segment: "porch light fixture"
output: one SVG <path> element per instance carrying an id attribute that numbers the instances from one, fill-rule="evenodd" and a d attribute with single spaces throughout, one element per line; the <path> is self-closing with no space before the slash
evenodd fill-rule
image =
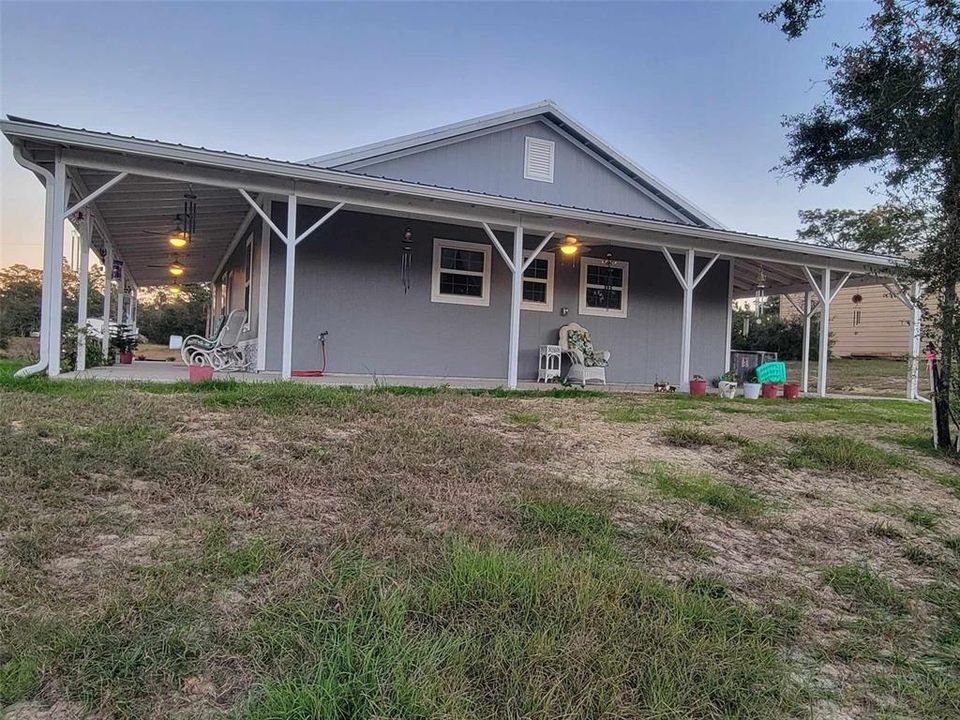
<path id="1" fill-rule="evenodd" d="M 169 265 L 168 268 L 170 274 L 176 277 L 182 276 L 185 272 L 185 268 L 182 264 L 177 261 L 175 261 Z"/>
<path id="2" fill-rule="evenodd" d="M 180 294 L 181 292 L 181 288 L 179 284 L 175 284 L 171 286 L 170 286 L 169 290 L 170 294 L 176 296 Z"/>
<path id="3" fill-rule="evenodd" d="M 576 254 L 579 249 L 579 242 L 577 238 L 571 234 L 565 237 L 563 244 L 561 244 L 559 248 L 562 254 L 570 256 Z"/>
<path id="4" fill-rule="evenodd" d="M 178 249 L 186 246 L 189 241 L 186 233 L 182 230 L 178 228 L 171 236 L 169 240 L 170 245 Z"/>

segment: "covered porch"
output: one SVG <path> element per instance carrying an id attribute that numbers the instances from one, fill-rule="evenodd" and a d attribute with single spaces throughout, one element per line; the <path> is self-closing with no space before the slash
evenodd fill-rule
<path id="1" fill-rule="evenodd" d="M 894 275 L 898 259 L 812 246 L 774 238 L 428 186 L 293 163 L 54 126 L 13 118 L 1 123 L 20 164 L 36 173 L 46 187 L 43 305 L 39 362 L 24 371 L 59 376 L 62 332 L 62 282 L 56 269 L 63 254 L 64 221 L 74 222 L 82 238 L 80 326 L 86 326 L 87 259 L 93 251 L 108 268 L 120 268 L 105 288 L 104 323 L 135 324 L 138 288 L 207 281 L 214 288 L 210 324 L 230 308 L 243 307 L 249 320 L 243 336 L 251 358 L 248 371 L 234 376 L 255 380 L 291 379 L 315 341 L 310 309 L 303 306 L 315 268 L 334 261 L 322 251 L 339 243 L 355 252 L 393 253 L 398 277 L 404 248 L 403 226 L 410 224 L 435 237 L 439 226 L 460 228 L 476 242 L 488 242 L 495 265 L 489 291 L 503 307 L 503 314 L 492 314 L 485 346 L 498 356 L 488 376 L 476 377 L 469 372 L 364 372 L 336 372 L 316 382 L 370 384 L 387 377 L 395 384 L 448 384 L 467 387 L 527 387 L 532 337 L 526 334 L 535 314 L 524 312 L 524 273 L 541 252 L 568 238 L 595 256 L 630 255 L 634 276 L 644 284 L 673 288 L 676 310 L 662 310 L 646 320 L 658 327 L 660 341 L 642 351 L 663 360 L 664 379 L 685 388 L 693 373 L 729 370 L 733 301 L 762 291 L 769 296 L 802 292 L 806 358 L 812 341 L 820 345 L 816 394 L 827 396 L 830 304 L 844 285 L 884 284 L 911 309 L 912 368 L 906 395 L 918 399 L 917 376 L 920 337 L 918 287 L 899 286 Z M 80 351 L 76 376 L 164 380 L 176 371 L 175 366 L 84 369 Z M 347 218 L 393 234 L 366 249 L 349 236 Z M 196 226 L 185 247 L 172 247 L 171 236 L 185 229 L 176 223 L 187 200 L 196 203 Z M 343 299 L 344 306 L 364 304 L 363 287 L 383 280 L 359 271 L 354 296 Z M 724 292 L 722 314 L 708 315 L 703 290 L 709 285 Z M 701 334 L 711 333 L 709 361 L 694 352 Z M 448 329 L 450 340 L 475 331 L 454 321 Z M 614 382 L 609 388 L 650 388 L 650 382 Z M 821 314 L 819 338 L 810 338 L 810 320 Z M 809 392 L 809 359 L 804 362 L 802 389 Z M 423 326 L 424 337 L 437 330 L 432 320 Z M 395 342 L 400 344 L 410 332 L 401 329 Z M 358 335 L 369 326 L 353 323 Z"/>

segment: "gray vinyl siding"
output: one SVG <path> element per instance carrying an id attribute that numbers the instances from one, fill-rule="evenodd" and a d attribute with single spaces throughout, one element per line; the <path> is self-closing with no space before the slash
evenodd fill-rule
<path id="1" fill-rule="evenodd" d="M 506 376 L 511 276 L 495 248 L 492 252 L 490 307 L 430 302 L 434 237 L 489 244 L 481 229 L 342 211 L 297 247 L 295 288 L 293 369 L 319 368 L 318 333 L 328 331 L 328 372 L 376 375 L 420 375 L 455 378 L 502 378 Z M 577 321 L 592 331 L 596 347 L 612 351 L 607 381 L 649 383 L 659 379 L 678 382 L 682 297 L 679 285 L 659 252 L 612 247 L 615 259 L 629 262 L 628 318 L 579 316 L 579 260 L 556 259 L 554 312 L 521 311 L 520 379 L 536 378 L 538 345 L 557 342 L 557 330 L 564 324 Z M 719 260 L 696 289 L 691 372 L 713 377 L 723 371 L 728 290 L 728 263 Z M 267 370 L 280 370 L 286 249 L 276 236 L 271 244 L 266 362 Z M 404 295 L 400 274 L 400 240 L 406 227 L 412 228 L 414 240 L 410 291 Z M 298 214 L 298 232 L 308 228 L 325 210 L 301 205 Z M 285 227 L 286 205 L 274 203 L 272 217 L 280 229 Z M 525 237 L 525 247 L 535 247 L 541 238 Z M 509 251 L 511 237 L 501 238 Z"/>
<path id="2" fill-rule="evenodd" d="M 678 217 L 602 162 L 543 122 L 534 120 L 524 124 L 468 137 L 448 144 L 443 144 L 394 158 L 350 164 L 341 167 L 366 174 L 534 201 L 677 222 Z M 550 183 L 524 179 L 524 143 L 527 136 L 553 141 L 555 145 L 554 181 Z"/>

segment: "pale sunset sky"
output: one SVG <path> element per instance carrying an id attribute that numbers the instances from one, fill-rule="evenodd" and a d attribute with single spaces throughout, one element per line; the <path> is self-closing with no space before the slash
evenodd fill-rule
<path id="1" fill-rule="evenodd" d="M 291 160 L 296 160 L 550 98 L 613 146 L 732 228 L 786 238 L 795 237 L 798 209 L 820 206 L 866 208 L 881 200 L 867 191 L 876 178 L 865 170 L 851 173 L 833 187 L 798 190 L 795 182 L 770 171 L 786 148 L 780 116 L 807 110 L 823 97 L 825 72 L 822 60 L 834 42 L 856 40 L 872 2 L 834 2 L 807 36 L 791 42 L 757 16 L 770 2 L 478 3 L 166 2 L 90 3 L 0 2 L 0 112 L 48 122 Z M 40 265 L 43 195 L 40 182 L 14 162 L 9 143 L 0 140 L 0 267 L 16 263 Z"/>

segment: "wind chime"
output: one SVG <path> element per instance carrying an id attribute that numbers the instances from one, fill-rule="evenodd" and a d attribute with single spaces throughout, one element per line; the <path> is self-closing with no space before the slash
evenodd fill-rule
<path id="1" fill-rule="evenodd" d="M 765 303 L 767 299 L 766 290 L 766 280 L 762 265 L 759 269 L 755 285 L 755 315 L 759 322 L 762 315 Z"/>
<path id="2" fill-rule="evenodd" d="M 404 232 L 403 239 L 401 245 L 401 277 L 404 293 L 406 295 L 411 286 L 411 281 L 410 276 L 413 246 L 411 229 L 407 227 Z"/>

